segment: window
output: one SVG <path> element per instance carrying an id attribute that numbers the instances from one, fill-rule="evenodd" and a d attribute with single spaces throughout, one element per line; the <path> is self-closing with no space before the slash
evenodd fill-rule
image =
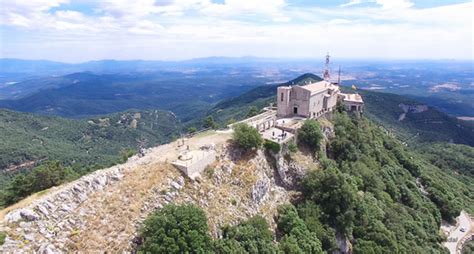
<path id="1" fill-rule="evenodd" d="M 281 93 L 281 102 L 283 102 L 284 98 L 284 93 Z"/>

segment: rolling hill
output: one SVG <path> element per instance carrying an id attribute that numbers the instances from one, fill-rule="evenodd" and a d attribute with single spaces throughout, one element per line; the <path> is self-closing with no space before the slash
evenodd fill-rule
<path id="1" fill-rule="evenodd" d="M 120 161 L 123 154 L 131 150 L 137 151 L 140 146 L 147 147 L 168 142 L 179 133 L 180 123 L 172 113 L 158 110 L 143 111 L 133 110 L 90 119 L 78 120 L 16 112 L 8 110 L 0 110 L 0 144 L 0 170 L 3 175 L 13 174 L 19 170 L 31 167 L 47 160 L 57 160 L 66 165 L 70 165 L 79 171 L 86 171 L 90 169 L 103 167 Z"/>
<path id="2" fill-rule="evenodd" d="M 224 73 L 202 73 L 198 76 L 179 72 L 130 73 L 120 74 L 95 74 L 88 72 L 82 72 L 59 77 L 49 77 L 25 81 L 0 89 L 4 96 L 16 96 L 7 100 L 0 101 L 0 108 L 5 108 L 17 111 L 60 116 L 71 118 L 81 118 L 118 112 L 130 109 L 159 109 L 171 111 L 177 115 L 181 121 L 185 121 L 203 114 L 214 103 L 220 100 L 237 95 L 255 86 L 256 81 L 245 78 L 229 77 Z"/>

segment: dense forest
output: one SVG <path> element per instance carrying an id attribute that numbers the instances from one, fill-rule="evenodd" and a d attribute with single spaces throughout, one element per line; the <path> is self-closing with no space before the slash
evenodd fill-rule
<path id="1" fill-rule="evenodd" d="M 440 244 L 444 240 L 439 230 L 442 219 L 452 222 L 462 209 L 474 213 L 474 191 L 470 172 L 466 171 L 467 182 L 460 181 L 451 173 L 442 169 L 446 165 L 450 165 L 452 158 L 449 153 L 435 161 L 406 147 L 385 130 L 364 117 L 351 116 L 344 112 L 334 114 L 335 138 L 327 144 L 327 154 L 314 144 L 314 140 L 321 140 L 322 134 L 315 132 L 314 123 L 306 123 L 299 138 L 300 145 L 310 147 L 322 166 L 319 170 L 310 171 L 300 184 L 303 198 L 281 207 L 275 220 L 278 226 L 275 235 L 270 231 L 267 222 L 261 217 L 252 217 L 234 226 L 227 226 L 222 229 L 222 239 L 212 240 L 209 236 L 205 215 L 199 208 L 192 205 L 177 206 L 172 205 L 154 213 L 147 220 L 142 230 L 143 243 L 140 250 L 161 253 L 180 253 L 198 250 L 217 253 L 329 253 L 336 248 L 336 236 L 343 236 L 351 241 L 354 253 L 448 253 Z M 466 160 L 458 160 L 456 166 L 460 172 L 471 165 L 473 159 L 464 154 Z"/>

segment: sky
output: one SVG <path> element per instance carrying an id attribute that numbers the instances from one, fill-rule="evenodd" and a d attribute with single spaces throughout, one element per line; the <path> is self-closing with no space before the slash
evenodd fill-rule
<path id="1" fill-rule="evenodd" d="M 129 60 L 133 59 L 154 60 L 178 60 L 214 56 L 224 56 L 233 57 L 250 56 L 276 58 L 312 58 L 323 57 L 328 51 L 334 57 L 353 59 L 463 59 L 474 60 L 474 17 L 473 1 L 458 0 L 218 0 L 34 0 L 0 0 L 0 58 L 42 59 L 69 62 L 79 62 L 104 59 Z"/>

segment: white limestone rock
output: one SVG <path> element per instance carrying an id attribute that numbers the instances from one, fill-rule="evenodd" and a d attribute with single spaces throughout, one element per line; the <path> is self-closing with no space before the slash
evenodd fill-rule
<path id="1" fill-rule="evenodd" d="M 39 219 L 38 213 L 37 215 L 33 210 L 25 208 L 25 209 L 20 210 L 20 214 L 22 218 L 23 219 L 27 221 L 34 221 L 38 219 Z"/>
<path id="2" fill-rule="evenodd" d="M 51 254 L 62 253 L 56 249 L 54 245 L 46 243 L 42 245 L 41 245 L 39 249 L 38 250 L 38 254 Z"/>
<path id="3" fill-rule="evenodd" d="M 264 200 L 270 188 L 270 180 L 265 174 L 261 177 L 260 177 L 252 188 L 252 199 L 256 205 L 257 204 L 258 204 Z"/>

